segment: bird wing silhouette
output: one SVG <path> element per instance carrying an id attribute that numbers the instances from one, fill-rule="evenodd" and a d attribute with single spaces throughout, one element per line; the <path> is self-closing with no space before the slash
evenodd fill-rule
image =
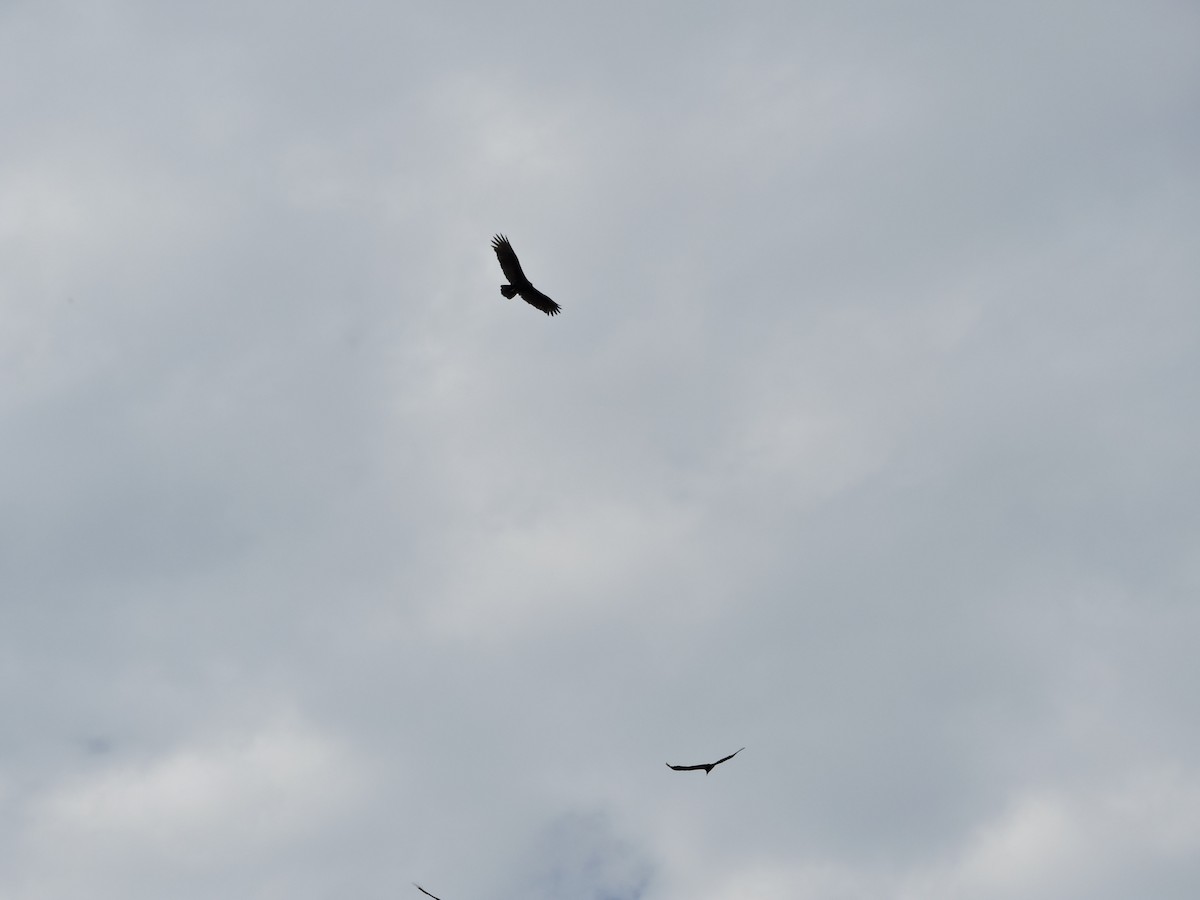
<path id="1" fill-rule="evenodd" d="M 430 897 L 434 900 L 441 900 L 418 884 L 414 882 L 414 886 L 418 888 L 418 890 Z"/>
<path id="2" fill-rule="evenodd" d="M 492 245 L 504 274 L 508 281 L 521 292 L 526 288 L 532 286 L 522 269 L 517 256 L 506 236 L 502 235 L 495 235 L 492 240 Z"/>
<path id="3" fill-rule="evenodd" d="M 718 765 L 732 758 L 746 748 L 743 747 L 731 754 L 719 760 L 712 764 L 714 766 Z"/>
<path id="4" fill-rule="evenodd" d="M 679 771 L 701 770 L 707 768 L 706 764 L 694 765 L 674 765 L 667 763 L 668 767 L 674 770 Z"/>
<path id="5" fill-rule="evenodd" d="M 517 291 L 523 300 L 548 315 L 553 316 L 558 314 L 561 309 L 560 305 L 531 285 Z"/>

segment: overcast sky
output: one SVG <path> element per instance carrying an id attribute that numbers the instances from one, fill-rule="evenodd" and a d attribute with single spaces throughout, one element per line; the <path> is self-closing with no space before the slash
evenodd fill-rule
<path id="1" fill-rule="evenodd" d="M 449 900 L 1191 900 L 1200 892 L 1200 7 L 1187 0 L 1010 2 L 474 3 L 2 0 L 0 19 L 0 892 L 4 900 L 379 900 L 417 896 L 412 881 Z M 500 295 L 494 233 L 507 233 L 532 281 L 564 307 L 556 319 Z M 711 760 L 747 748 L 708 777 L 663 766 Z"/>

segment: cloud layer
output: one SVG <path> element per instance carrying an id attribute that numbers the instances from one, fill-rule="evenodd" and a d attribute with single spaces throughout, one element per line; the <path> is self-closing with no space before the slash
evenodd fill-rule
<path id="1" fill-rule="evenodd" d="M 0 698 L 0 895 L 14 899 L 395 896 L 416 880 L 446 900 L 481 898 L 1188 898 L 1200 889 L 1195 635 L 1200 624 L 1200 432 L 1191 395 L 1200 374 L 1197 14 L 1169 1 L 1124 10 L 1066 1 L 969 10 L 950 3 L 596 7 L 214 4 L 188 11 L 123 0 L 102 5 L 9 3 L 0 8 L 0 98 L 7 126 L 0 180 Z M 531 279 L 565 308 L 554 321 L 501 296 L 490 235 L 508 233 Z M 669 772 L 662 762 L 712 759 L 748 747 L 713 775 Z"/>

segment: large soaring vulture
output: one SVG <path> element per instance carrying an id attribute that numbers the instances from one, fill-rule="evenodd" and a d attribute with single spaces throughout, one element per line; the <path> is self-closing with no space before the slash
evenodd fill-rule
<path id="1" fill-rule="evenodd" d="M 517 256 L 507 238 L 502 235 L 495 235 L 491 241 L 503 272 L 509 283 L 501 286 L 501 294 L 508 299 L 518 295 L 526 302 L 550 316 L 558 314 L 561 309 L 560 305 L 535 288 L 523 272 Z"/>
<path id="2" fill-rule="evenodd" d="M 731 759 L 746 748 L 743 747 L 729 755 L 712 763 L 693 765 L 674 765 L 667 763 L 668 767 L 677 771 L 690 771 L 703 769 L 707 775 L 711 772 L 714 767 Z"/>

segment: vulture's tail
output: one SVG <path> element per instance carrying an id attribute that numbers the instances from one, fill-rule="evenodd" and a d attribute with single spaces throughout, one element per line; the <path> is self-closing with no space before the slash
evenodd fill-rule
<path id="1" fill-rule="evenodd" d="M 505 284 L 501 286 L 500 291 L 505 298 L 511 299 L 517 295 L 517 288 L 511 284 Z"/>

